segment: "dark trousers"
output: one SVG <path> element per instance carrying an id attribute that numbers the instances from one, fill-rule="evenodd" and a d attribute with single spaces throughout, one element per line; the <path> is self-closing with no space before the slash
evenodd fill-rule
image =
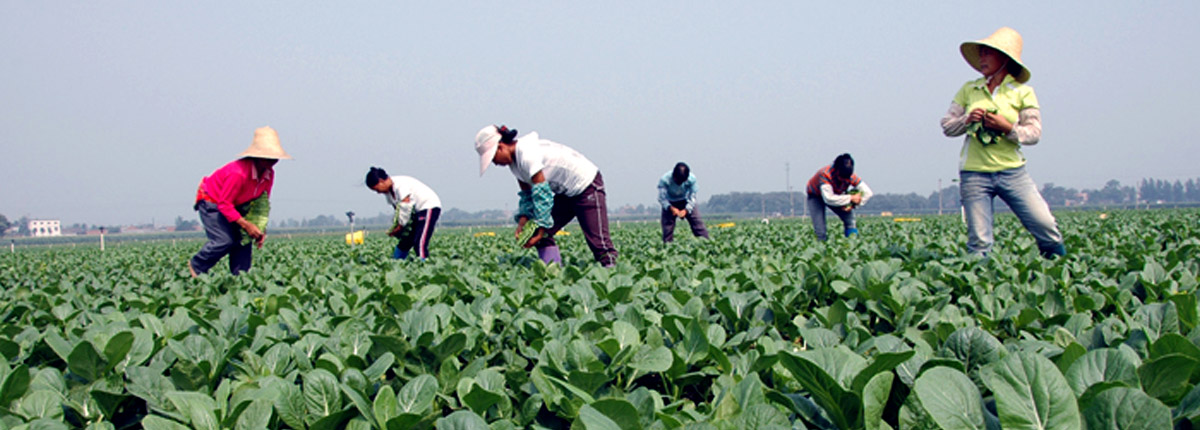
<path id="1" fill-rule="evenodd" d="M 664 209 L 661 216 L 662 236 L 664 243 L 669 243 L 673 241 L 676 222 L 677 217 L 668 209 Z M 693 209 L 684 217 L 688 222 L 692 232 L 696 237 L 709 238 L 706 227 L 697 210 Z M 668 204 L 678 209 L 686 209 L 687 201 L 673 201 Z"/>
<path id="2" fill-rule="evenodd" d="M 228 254 L 231 273 L 236 275 L 251 268 L 253 242 L 245 245 L 241 245 L 242 235 L 241 228 L 229 222 L 219 211 L 216 204 L 208 201 L 201 201 L 194 206 L 198 213 L 208 240 L 198 253 L 191 258 L 191 267 L 198 273 L 207 273 L 223 257 Z"/>
<path id="3" fill-rule="evenodd" d="M 618 253 L 610 237 L 608 225 L 606 195 L 602 175 L 598 172 L 592 184 L 577 196 L 556 195 L 551 213 L 554 223 L 553 227 L 545 232 L 546 236 L 535 245 L 538 249 L 557 245 L 553 236 L 563 227 L 573 219 L 577 217 L 587 243 L 593 254 L 594 258 L 604 266 L 610 266 L 615 264 Z"/>
<path id="4" fill-rule="evenodd" d="M 393 253 L 393 258 L 400 259 L 406 258 L 410 250 L 415 246 L 417 250 L 419 258 L 424 259 L 429 257 L 428 245 L 441 212 L 440 208 L 433 208 L 417 212 L 412 221 L 414 223 L 412 229 L 407 231 L 399 237 L 399 241 Z"/>
<path id="5" fill-rule="evenodd" d="M 844 231 L 848 236 L 852 230 L 856 231 L 856 226 L 853 211 L 847 211 L 842 207 L 838 207 L 828 206 L 821 196 L 808 195 L 807 200 L 808 213 L 812 221 L 814 230 L 818 240 L 823 241 L 827 240 L 826 225 L 826 206 L 843 221 Z"/>

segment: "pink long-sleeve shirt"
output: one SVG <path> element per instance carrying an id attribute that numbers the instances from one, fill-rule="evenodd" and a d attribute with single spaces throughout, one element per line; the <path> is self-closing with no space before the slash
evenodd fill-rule
<path id="1" fill-rule="evenodd" d="M 217 204 L 219 211 L 231 222 L 235 222 L 242 217 L 235 207 L 255 199 L 265 193 L 270 193 L 273 183 L 273 168 L 268 169 L 264 172 L 258 172 L 250 158 L 241 158 L 225 165 L 203 179 L 200 184 L 201 192 Z M 198 195 L 197 202 L 203 199 L 202 195 Z"/>

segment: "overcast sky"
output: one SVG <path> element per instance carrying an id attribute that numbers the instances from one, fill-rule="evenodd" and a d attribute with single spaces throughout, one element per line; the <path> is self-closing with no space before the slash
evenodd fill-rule
<path id="1" fill-rule="evenodd" d="M 492 168 L 480 179 L 472 137 L 484 125 L 502 123 L 574 147 L 600 166 L 608 187 L 609 207 L 655 203 L 655 180 L 677 161 L 688 161 L 700 181 L 702 198 L 733 191 L 784 191 L 788 180 L 799 191 L 812 173 L 843 151 L 855 155 L 859 173 L 877 193 L 932 193 L 939 179 L 955 178 L 961 139 L 943 137 L 938 122 L 961 83 L 978 77 L 957 51 L 960 42 L 984 38 L 1001 26 L 1015 27 L 1025 38 L 1023 58 L 1043 109 L 1042 143 L 1024 150 L 1035 181 L 1079 188 L 1099 188 L 1110 178 L 1130 185 L 1147 176 L 1174 180 L 1200 176 L 1196 121 L 1188 109 L 1200 95 L 1200 2 L 1092 2 L 914 3 L 640 1 L 618 2 L 155 2 L 149 1 L 73 2 L 0 0 L 0 214 L 95 224 L 172 223 L 177 216 L 196 220 L 191 206 L 199 180 L 247 148 L 256 127 L 270 124 L 294 159 L 278 163 L 271 220 L 354 212 L 370 216 L 388 210 L 384 200 L 361 183 L 370 165 L 419 178 L 439 192 L 445 208 L 471 210 L 515 208 L 517 184 L 507 169 Z"/>

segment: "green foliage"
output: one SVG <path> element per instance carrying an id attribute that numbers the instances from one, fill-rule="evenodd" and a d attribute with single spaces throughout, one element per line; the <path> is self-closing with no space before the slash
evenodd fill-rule
<path id="1" fill-rule="evenodd" d="M 254 268 L 240 277 L 218 272 L 192 280 L 181 263 L 202 243 L 147 243 L 110 249 L 57 249 L 0 254 L 0 428 L 233 428 L 237 429 L 638 428 L 864 428 L 1167 428 L 1200 422 L 1200 312 L 1196 298 L 1200 281 L 1200 211 L 1110 212 L 1106 219 L 1088 212 L 1058 214 L 1071 254 L 1053 261 L 1039 258 L 1036 244 L 1011 215 L 997 217 L 997 251 L 986 261 L 963 255 L 962 224 L 955 215 L 905 224 L 868 216 L 860 219 L 861 237 L 817 243 L 805 222 L 742 223 L 712 232 L 713 239 L 660 244 L 657 224 L 613 224 L 613 237 L 623 255 L 615 270 L 596 266 L 579 233 L 558 238 L 566 264 L 547 267 L 505 235 L 475 237 L 468 229 L 439 230 L 434 257 L 426 261 L 392 261 L 389 240 L 375 239 L 351 248 L 338 237 L 277 238 L 255 254 Z"/>

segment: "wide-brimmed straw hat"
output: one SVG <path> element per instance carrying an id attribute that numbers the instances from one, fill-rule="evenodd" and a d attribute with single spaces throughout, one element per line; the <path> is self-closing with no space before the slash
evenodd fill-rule
<path id="1" fill-rule="evenodd" d="M 282 149 L 277 132 L 271 127 L 267 126 L 256 129 L 252 144 L 243 152 L 238 156 L 239 158 L 252 157 L 268 159 L 289 159 L 293 158 Z"/>
<path id="2" fill-rule="evenodd" d="M 960 50 L 965 60 L 976 70 L 980 70 L 979 59 L 979 46 L 987 46 L 1005 54 L 1023 70 L 1013 78 L 1024 84 L 1030 79 L 1031 75 L 1030 71 L 1021 61 L 1023 42 L 1021 35 L 1014 29 L 1007 27 L 1001 27 L 990 36 L 982 40 L 965 42 L 960 45 Z"/>

